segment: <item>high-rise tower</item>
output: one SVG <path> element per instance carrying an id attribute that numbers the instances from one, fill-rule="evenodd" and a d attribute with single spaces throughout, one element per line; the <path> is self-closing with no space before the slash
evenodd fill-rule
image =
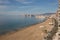
<path id="1" fill-rule="evenodd" d="M 52 40 L 60 40 L 60 0 L 58 0 L 58 9 L 56 15 L 56 19 L 58 24 L 56 24 L 57 26 L 57 32 L 55 38 Z"/>
<path id="2" fill-rule="evenodd" d="M 60 0 L 58 0 L 58 7 L 57 16 L 58 26 L 58 30 L 56 34 L 57 38 L 55 39 L 60 40 Z"/>

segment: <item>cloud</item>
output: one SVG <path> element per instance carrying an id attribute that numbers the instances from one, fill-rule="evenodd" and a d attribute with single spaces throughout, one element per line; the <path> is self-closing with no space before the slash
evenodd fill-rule
<path id="1" fill-rule="evenodd" d="M 46 7 L 48 8 L 41 7 L 39 6 L 40 7 L 36 6 L 21 6 L 17 7 L 13 6 L 0 6 L 0 10 L 2 9 L 2 11 L 0 11 L 0 15 L 1 14 L 8 15 L 14 15 L 27 14 L 38 14 L 47 12 L 48 13 L 49 12 L 54 12 L 54 7 L 53 9 L 51 8 Z M 6 12 L 6 10 L 7 10 L 7 11 Z M 8 10 L 9 10 L 9 11 L 8 12 Z M 52 10 L 53 11 L 51 11 L 51 10 Z"/>
<path id="2" fill-rule="evenodd" d="M 23 4 L 28 4 L 32 3 L 32 1 L 24 0 L 15 0 Z"/>
<path id="3" fill-rule="evenodd" d="M 0 9 L 3 8 L 7 8 L 7 6 L 1 5 L 0 4 Z"/>
<path id="4" fill-rule="evenodd" d="M 9 4 L 11 2 L 8 0 L 0 0 L 0 4 Z"/>
<path id="5" fill-rule="evenodd" d="M 10 5 L 0 5 L 0 12 L 2 8 L 2 10 L 10 9 L 8 10 L 12 9 L 11 10 L 18 8 L 18 6 Z"/>
<path id="6" fill-rule="evenodd" d="M 22 4 L 29 4 L 33 2 L 31 2 L 22 2 Z"/>
<path id="7" fill-rule="evenodd" d="M 1 5 L 0 6 L 0 11 L 6 10 L 8 7 L 9 6 Z"/>
<path id="8" fill-rule="evenodd" d="M 17 0 L 15 1 L 22 2 L 28 1 L 26 0 Z"/>

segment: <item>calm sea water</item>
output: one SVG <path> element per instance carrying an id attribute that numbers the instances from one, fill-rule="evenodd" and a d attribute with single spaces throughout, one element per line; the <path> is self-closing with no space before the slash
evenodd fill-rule
<path id="1" fill-rule="evenodd" d="M 8 15 L 10 16 L 0 16 L 0 34 L 5 34 L 6 32 L 13 31 L 19 29 L 24 28 L 28 26 L 33 24 L 40 23 L 46 20 L 46 18 L 40 18 L 30 17 L 18 16 Z"/>

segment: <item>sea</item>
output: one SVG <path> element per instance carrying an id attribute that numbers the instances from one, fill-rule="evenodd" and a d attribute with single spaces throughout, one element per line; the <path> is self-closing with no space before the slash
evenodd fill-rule
<path id="1" fill-rule="evenodd" d="M 46 19 L 47 18 L 37 18 L 34 16 L 30 17 L 29 15 L 28 17 L 19 15 L 0 15 L 0 35 L 5 34 L 8 32 L 14 31 L 20 29 L 28 27 L 31 25 L 34 25 L 35 24 L 44 22 Z"/>

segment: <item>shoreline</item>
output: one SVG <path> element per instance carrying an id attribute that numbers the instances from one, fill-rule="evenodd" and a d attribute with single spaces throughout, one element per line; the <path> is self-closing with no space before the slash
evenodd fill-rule
<path id="1" fill-rule="evenodd" d="M 43 40 L 45 35 L 47 34 L 42 30 L 46 30 L 45 29 L 49 31 L 52 29 L 52 26 L 49 25 L 49 22 L 52 22 L 52 19 L 49 19 L 45 21 L 46 22 L 35 24 L 36 25 L 32 25 L 26 28 L 21 29 L 23 30 L 17 30 L 19 31 L 15 32 L 1 36 L 0 39 L 1 40 Z M 46 26 L 44 28 L 40 28 L 40 26 Z"/>
<path id="2" fill-rule="evenodd" d="M 46 21 L 48 19 L 46 19 L 42 22 L 40 22 L 33 24 L 22 27 L 24 28 L 15 29 L 11 31 L 8 31 L 2 34 L 0 34 L 0 38 L 2 36 L 8 35 L 6 34 L 10 35 L 13 34 L 17 32 L 25 29 L 35 25 L 40 24 Z"/>

